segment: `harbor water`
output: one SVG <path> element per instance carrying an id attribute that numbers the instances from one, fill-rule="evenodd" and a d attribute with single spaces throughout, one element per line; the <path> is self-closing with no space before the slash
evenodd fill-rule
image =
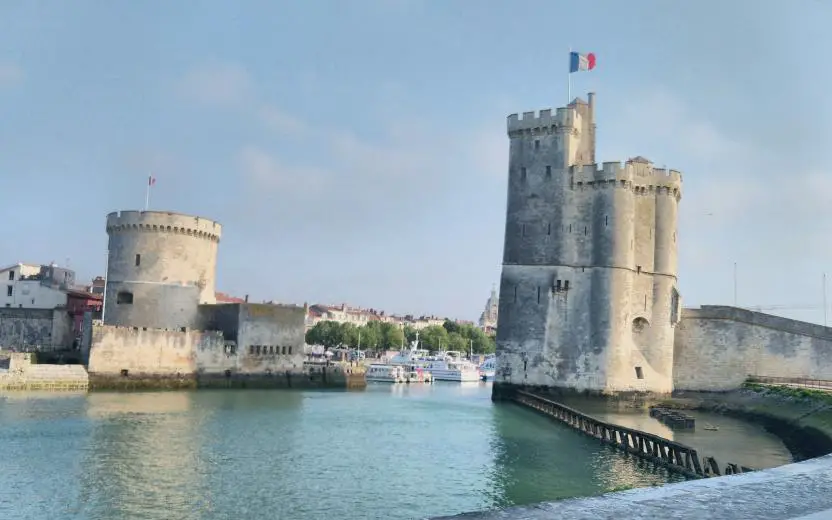
<path id="1" fill-rule="evenodd" d="M 661 484 L 678 478 L 655 466 L 617 452 L 531 411 L 509 404 L 493 404 L 490 399 L 491 384 L 436 383 L 432 385 L 370 384 L 365 391 L 226 391 L 59 394 L 9 394 L 0 396 L 0 518 L 29 519 L 245 519 L 273 518 L 298 520 L 319 519 L 421 518 L 571 497 L 601 494 L 609 490 Z M 766 454 L 779 449 L 763 434 Z M 743 442 L 753 447 L 753 434 Z"/>

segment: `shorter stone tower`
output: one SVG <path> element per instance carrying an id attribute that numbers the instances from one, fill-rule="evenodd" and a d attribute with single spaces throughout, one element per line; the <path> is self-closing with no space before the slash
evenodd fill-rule
<path id="1" fill-rule="evenodd" d="M 508 116 L 508 134 L 510 141 L 507 213 L 497 341 L 498 367 L 494 388 L 495 399 L 517 387 L 535 386 L 607 393 L 634 391 L 665 393 L 672 391 L 674 328 L 679 319 L 680 299 L 677 287 L 677 209 L 681 194 L 681 174 L 676 171 L 656 168 L 644 158 L 595 164 L 595 98 L 590 94 L 588 103 L 576 98 L 568 107 Z"/>
<path id="2" fill-rule="evenodd" d="M 103 320 L 105 324 L 139 327 L 175 329 L 198 326 L 198 304 L 215 302 L 215 285 L 217 250 L 221 234 L 221 225 L 209 219 L 170 212 L 152 211 L 122 211 L 108 214 L 106 229 L 109 236 L 106 299 Z"/>

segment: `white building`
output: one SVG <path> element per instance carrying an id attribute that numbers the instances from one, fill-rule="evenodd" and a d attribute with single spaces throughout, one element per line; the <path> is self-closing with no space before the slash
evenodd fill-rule
<path id="1" fill-rule="evenodd" d="M 60 280 L 54 280 L 49 271 L 56 266 L 46 266 L 18 263 L 0 269 L 0 307 L 28 308 L 37 309 L 51 309 L 67 305 L 67 294 L 61 287 Z M 74 274 L 66 276 L 67 270 L 58 269 L 59 277 L 66 277 L 68 286 L 74 282 Z"/>

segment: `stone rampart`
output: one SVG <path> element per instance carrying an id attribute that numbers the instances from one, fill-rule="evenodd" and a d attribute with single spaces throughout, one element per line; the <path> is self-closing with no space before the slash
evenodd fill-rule
<path id="1" fill-rule="evenodd" d="M 91 375 L 98 376 L 183 376 L 196 374 L 198 369 L 197 352 L 223 352 L 226 343 L 221 332 L 124 327 L 107 325 L 95 324 L 93 328 L 89 362 L 89 371 Z"/>
<path id="2" fill-rule="evenodd" d="M 775 377 L 804 378 L 832 380 L 832 328 L 812 324 L 739 308 L 723 306 L 704 306 L 697 309 L 684 309 L 675 333 L 674 364 L 674 389 L 679 390 L 714 391 L 729 390 L 740 387 L 749 375 Z"/>

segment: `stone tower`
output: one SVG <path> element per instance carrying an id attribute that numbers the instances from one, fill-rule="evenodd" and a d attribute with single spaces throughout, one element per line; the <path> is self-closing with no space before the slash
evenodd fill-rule
<path id="1" fill-rule="evenodd" d="M 518 387 L 538 386 L 604 393 L 639 391 L 664 393 L 672 391 L 673 337 L 681 306 L 677 285 L 677 208 L 681 195 L 681 175 L 677 171 L 658 169 L 641 156 L 625 162 L 595 163 L 595 96 L 590 92 L 587 102 L 577 99 L 564 108 L 508 116 L 510 147 L 507 211 L 497 339 L 498 367 L 493 393 L 496 399 Z"/>
<path id="2" fill-rule="evenodd" d="M 108 214 L 106 229 L 109 236 L 106 299 L 103 320 L 105 324 L 155 328 L 168 328 L 195 327 L 198 323 L 198 305 L 202 303 L 215 303 L 215 280 L 217 251 L 221 233 L 221 225 L 209 219 L 169 212 L 151 211 L 122 211 Z"/>

